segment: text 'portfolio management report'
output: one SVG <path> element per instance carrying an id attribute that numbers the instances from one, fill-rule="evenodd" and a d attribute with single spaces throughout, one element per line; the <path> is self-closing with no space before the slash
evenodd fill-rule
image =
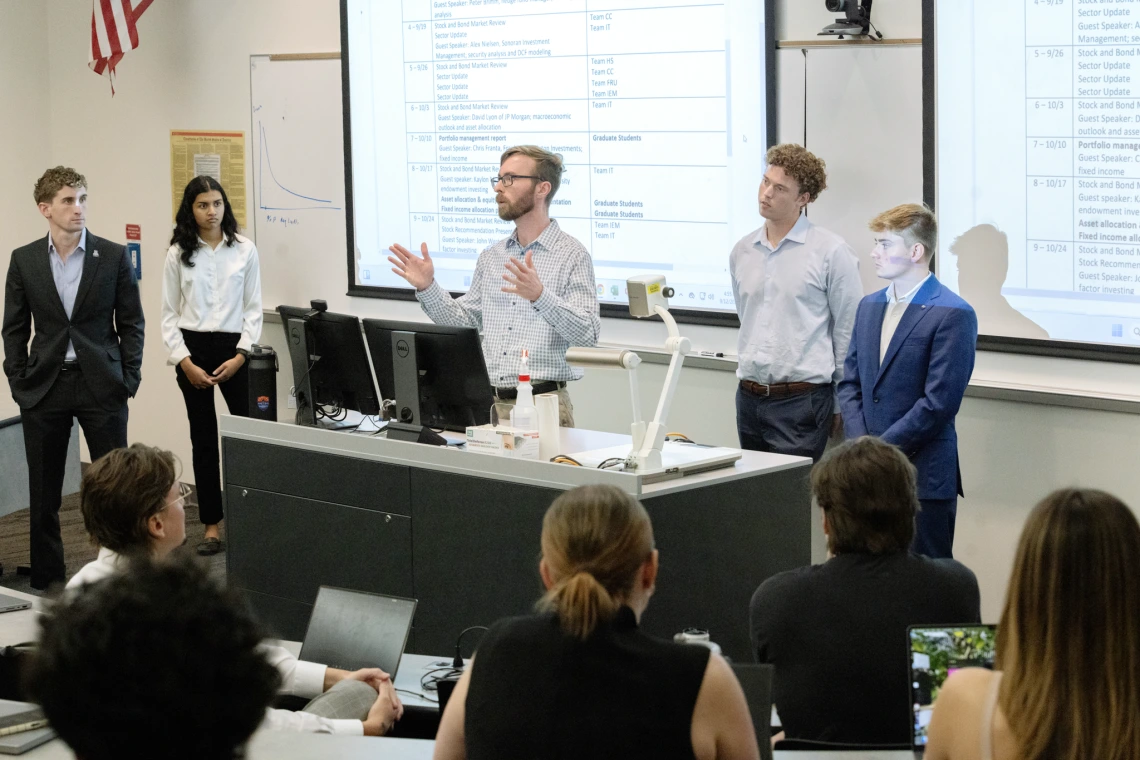
<path id="1" fill-rule="evenodd" d="M 732 73 L 726 4 L 574 0 L 404 0 L 400 25 L 404 155 L 402 165 L 389 159 L 387 168 L 406 174 L 406 215 L 394 229 L 407 231 L 409 243 L 426 242 L 436 261 L 437 279 L 445 288 L 466 290 L 480 250 L 511 233 L 512 225 L 499 219 L 492 184 L 505 148 L 534 143 L 562 155 L 566 169 L 549 214 L 591 251 L 600 299 L 625 303 L 625 278 L 647 272 L 665 273 L 682 307 L 733 309 L 726 264 L 731 243 L 757 225 L 755 196 L 765 144 L 762 86 L 757 81 L 753 97 L 744 99 L 745 116 L 733 120 Z M 375 269 L 363 269 L 369 250 L 361 244 L 361 284 L 400 285 L 380 262 L 386 243 L 378 234 Z M 378 211 L 378 226 L 393 225 L 390 209 Z M 746 157 L 752 164 L 747 173 L 736 171 L 732 161 Z M 743 204 L 729 200 L 740 189 L 745 195 Z"/>

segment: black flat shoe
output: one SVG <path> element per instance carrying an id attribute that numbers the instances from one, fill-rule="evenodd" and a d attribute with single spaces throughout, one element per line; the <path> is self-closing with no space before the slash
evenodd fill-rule
<path id="1" fill-rule="evenodd" d="M 198 544 L 196 548 L 197 554 L 203 556 L 213 556 L 223 551 L 223 546 L 222 541 L 218 538 L 210 537 Z"/>

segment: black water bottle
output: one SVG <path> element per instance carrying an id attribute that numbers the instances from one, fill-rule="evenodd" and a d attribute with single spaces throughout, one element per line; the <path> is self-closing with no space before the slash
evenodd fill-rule
<path id="1" fill-rule="evenodd" d="M 248 356 L 249 418 L 277 421 L 277 403 L 276 374 L 278 370 L 277 354 L 272 347 L 254 344 Z"/>

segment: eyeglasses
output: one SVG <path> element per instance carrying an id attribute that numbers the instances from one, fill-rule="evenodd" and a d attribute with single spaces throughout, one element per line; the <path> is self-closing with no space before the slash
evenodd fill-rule
<path id="1" fill-rule="evenodd" d="M 507 175 L 498 176 L 491 178 L 492 188 L 501 182 L 504 187 L 511 187 L 516 179 L 531 179 L 541 181 L 542 178 L 534 175 L 523 175 L 505 174 Z"/>
<path id="2" fill-rule="evenodd" d="M 163 509 L 170 507 L 179 502 L 184 502 L 191 492 L 191 488 L 187 483 L 178 482 L 179 493 L 179 497 L 164 503 Z"/>

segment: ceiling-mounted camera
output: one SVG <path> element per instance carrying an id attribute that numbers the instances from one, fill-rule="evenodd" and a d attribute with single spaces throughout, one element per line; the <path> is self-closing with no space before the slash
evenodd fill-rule
<path id="1" fill-rule="evenodd" d="M 825 6 L 829 12 L 843 12 L 845 16 L 836 19 L 835 23 L 829 24 L 820 31 L 819 35 L 837 36 L 841 39 L 847 35 L 866 35 L 870 33 L 871 24 L 870 17 L 872 0 L 825 0 Z M 876 30 L 875 34 L 882 40 L 882 34 Z"/>

